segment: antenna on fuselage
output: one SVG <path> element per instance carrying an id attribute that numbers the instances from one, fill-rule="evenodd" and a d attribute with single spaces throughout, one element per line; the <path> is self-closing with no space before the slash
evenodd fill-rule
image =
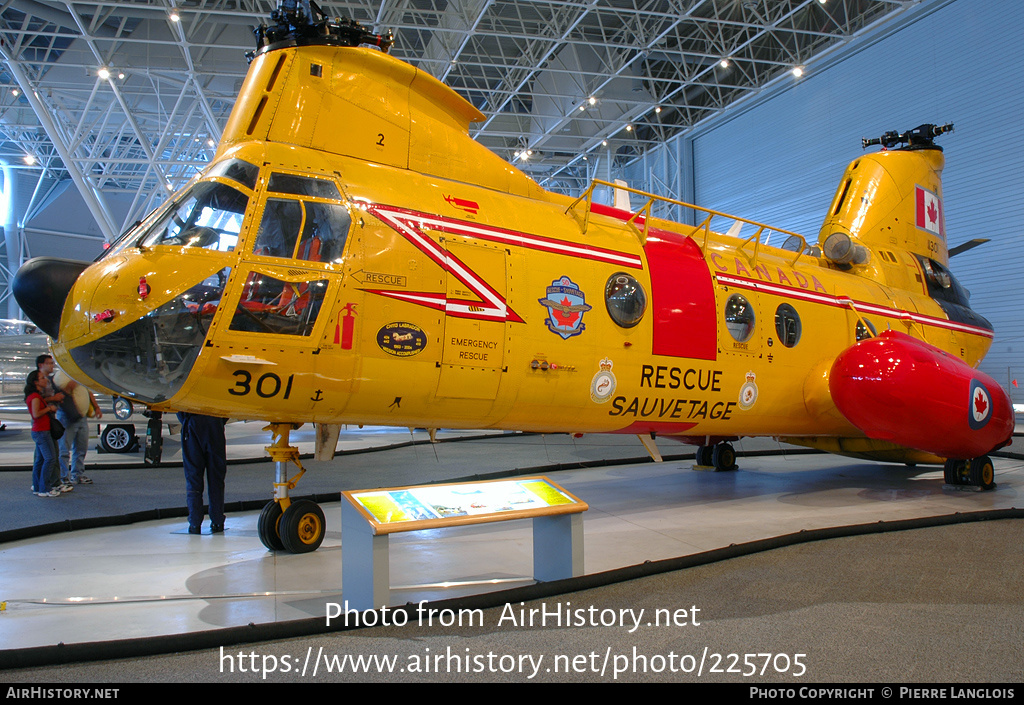
<path id="1" fill-rule="evenodd" d="M 321 45 L 353 47 L 365 44 L 377 47 L 387 53 L 395 41 L 390 31 L 383 35 L 372 33 L 354 20 L 343 18 L 330 19 L 314 0 L 281 0 L 277 8 L 271 12 L 271 25 L 262 24 L 253 31 L 256 37 L 256 51 L 245 54 L 250 63 L 257 53 L 267 50 L 295 46 Z"/>

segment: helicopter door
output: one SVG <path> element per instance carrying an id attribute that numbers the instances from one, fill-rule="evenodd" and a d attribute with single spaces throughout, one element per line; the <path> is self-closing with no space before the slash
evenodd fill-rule
<path id="1" fill-rule="evenodd" d="M 466 243 L 446 238 L 442 240 L 449 258 L 446 295 L 448 299 L 437 397 L 490 400 L 496 398 L 503 368 L 507 335 L 504 310 L 507 293 L 506 251 L 495 247 Z"/>

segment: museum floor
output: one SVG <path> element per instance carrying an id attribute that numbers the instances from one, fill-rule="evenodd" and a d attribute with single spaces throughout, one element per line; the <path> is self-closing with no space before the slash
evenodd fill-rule
<path id="1" fill-rule="evenodd" d="M 1024 482 L 1024 462 L 1007 456 L 996 461 L 998 489 L 987 494 L 944 487 L 941 469 L 874 464 L 803 452 L 768 441 L 741 441 L 737 450 L 773 453 L 740 458 L 738 473 L 694 472 L 687 446 L 658 441 L 667 462 L 651 463 L 633 437 L 475 434 L 430 445 L 423 434 L 391 429 L 351 429 L 339 447 L 349 452 L 329 464 L 308 461 L 309 471 L 294 495 L 317 495 L 328 518 L 327 537 L 318 552 L 302 555 L 268 553 L 256 534 L 257 506 L 269 497 L 273 465 L 241 458 L 257 457 L 266 439 L 256 424 L 233 424 L 227 494 L 229 515 L 224 535 L 187 535 L 180 465 L 146 469 L 130 458 L 91 454 L 93 481 L 58 499 L 34 498 L 28 469 L 0 472 L 4 502 L 0 532 L 57 532 L 0 543 L 0 668 L 20 663 L 18 654 L 39 647 L 199 633 L 212 637 L 246 625 L 323 619 L 327 603 L 342 603 L 340 503 L 325 500 L 341 490 L 482 477 L 513 471 L 546 475 L 591 505 L 584 518 L 585 570 L 590 575 L 811 530 L 947 516 L 1014 508 Z M 684 674 L 636 668 L 637 651 L 654 654 L 705 649 L 725 653 L 806 653 L 811 680 L 1016 681 L 1024 674 L 1019 636 L 1023 623 L 1024 521 L 1010 519 L 823 540 L 548 598 L 545 602 L 604 610 L 699 608 L 702 625 L 626 629 L 606 624 L 523 626 L 498 607 L 484 611 L 485 625 L 378 627 L 229 649 L 263 654 L 356 653 L 472 653 L 601 654 L 632 653 L 633 665 L 616 680 L 682 679 Z M 391 542 L 392 605 L 431 601 L 531 585 L 531 523 L 521 521 L 398 535 Z M 220 649 L 132 660 L 130 676 L 119 661 L 2 672 L 6 681 L 181 680 L 249 679 L 253 674 L 227 673 Z M 408 680 L 528 680 L 526 672 L 500 669 L 482 674 L 404 672 Z M 15 424 L 0 441 L 0 466 L 24 466 L 31 447 Z M 133 519 L 130 524 L 64 531 L 98 517 Z M 540 669 L 536 680 L 584 680 L 584 670 L 559 675 Z M 320 674 L 331 680 L 377 680 L 381 674 Z M 952 658 L 969 647 L 984 642 L 986 658 Z M 702 680 L 744 680 L 736 671 L 704 673 Z M 270 680 L 295 680 L 300 676 L 279 669 Z M 172 437 L 164 460 L 175 461 Z M 312 439 L 299 433 L 300 447 Z"/>

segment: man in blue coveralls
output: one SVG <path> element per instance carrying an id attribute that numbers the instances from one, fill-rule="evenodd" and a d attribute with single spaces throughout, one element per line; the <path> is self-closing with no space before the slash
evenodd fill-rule
<path id="1" fill-rule="evenodd" d="M 226 419 L 190 413 L 179 412 L 177 416 L 182 425 L 181 430 L 182 453 L 186 486 L 186 496 L 189 518 L 189 534 L 200 534 L 204 514 L 203 507 L 204 475 L 208 482 L 209 510 L 211 522 L 211 533 L 221 533 L 224 529 L 224 493 L 226 469 L 226 450 L 225 429 Z"/>

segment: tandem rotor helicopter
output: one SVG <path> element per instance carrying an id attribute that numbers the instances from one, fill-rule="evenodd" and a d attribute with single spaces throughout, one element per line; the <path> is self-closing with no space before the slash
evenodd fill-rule
<path id="1" fill-rule="evenodd" d="M 332 457 L 341 424 L 637 434 L 651 451 L 656 434 L 698 446 L 697 463 L 734 470 L 733 439 L 759 435 L 858 458 L 907 463 L 942 463 L 947 483 L 993 488 L 992 451 L 1010 442 L 1014 416 L 1008 396 L 991 377 L 975 369 L 993 341 L 993 326 L 969 308 L 968 295 L 949 271 L 940 176 L 945 158 L 933 140 L 953 127 L 929 125 L 867 141 L 885 149 L 855 158 L 843 175 L 814 247 L 797 234 L 727 215 L 758 230 L 745 240 L 709 230 L 715 212 L 685 203 L 705 220 L 693 227 L 650 217 L 655 196 L 626 188 L 648 200 L 637 213 L 593 202 L 593 186 L 577 199 L 545 191 L 524 174 L 468 137 L 468 124 L 484 118 L 474 106 L 428 74 L 386 54 L 390 39 L 368 33 L 355 22 L 327 18 L 313 2 L 289 0 L 257 31 L 257 49 L 215 157 L 203 174 L 120 238 L 93 264 L 37 258 L 18 271 L 13 290 L 22 309 L 51 337 L 54 357 L 75 380 L 161 411 L 175 410 L 271 422 L 276 494 L 260 516 L 259 535 L 269 549 L 315 551 L 324 537 L 324 515 L 316 503 L 289 499 L 299 475 L 288 478 L 289 463 L 299 463 L 288 432 L 306 422 L 317 424 L 318 457 Z M 768 231 L 790 237 L 785 249 L 760 242 Z"/>

